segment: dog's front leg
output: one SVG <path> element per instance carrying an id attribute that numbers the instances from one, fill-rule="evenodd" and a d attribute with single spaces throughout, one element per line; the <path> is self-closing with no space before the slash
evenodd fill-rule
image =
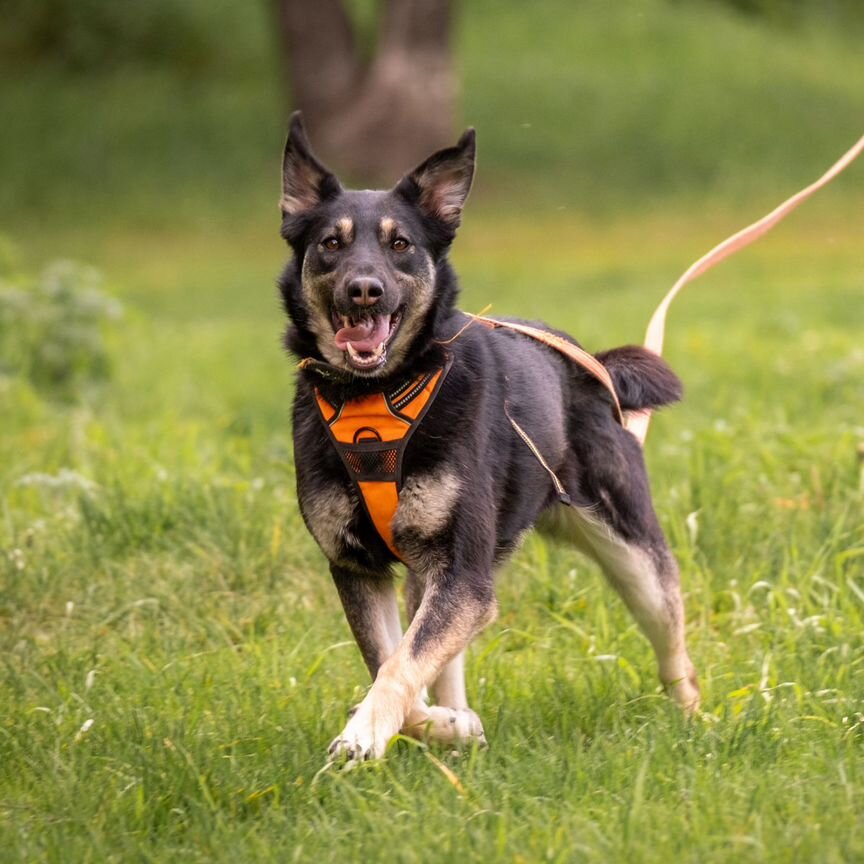
<path id="1" fill-rule="evenodd" d="M 491 575 L 479 576 L 448 572 L 428 578 L 426 591 L 409 628 L 393 654 L 380 664 L 373 685 L 341 734 L 330 745 L 330 754 L 356 760 L 382 756 L 390 740 L 402 727 L 423 688 L 435 680 L 445 665 L 465 648 L 476 633 L 494 619 L 496 608 Z"/>
<path id="2" fill-rule="evenodd" d="M 456 655 L 445 665 L 432 685 L 435 704 L 427 705 L 425 699 L 418 703 L 406 719 L 402 732 L 415 738 L 447 744 L 459 742 L 476 742 L 484 745 L 486 741 L 482 721 L 470 707 L 467 700 L 464 671 L 464 650 Z M 409 621 L 413 620 L 422 601 L 426 588 L 426 582 L 422 572 L 411 569 L 408 574 L 405 590 L 406 604 Z"/>
<path id="3" fill-rule="evenodd" d="M 331 571 L 347 620 L 372 678 L 375 679 L 381 666 L 396 650 L 402 635 L 402 631 L 394 579 L 390 576 L 367 576 L 332 565 Z"/>

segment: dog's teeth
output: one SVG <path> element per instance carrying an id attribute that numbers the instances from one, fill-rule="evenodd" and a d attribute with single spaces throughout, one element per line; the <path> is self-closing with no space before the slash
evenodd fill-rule
<path id="1" fill-rule="evenodd" d="M 360 352 L 349 342 L 347 346 L 347 351 L 351 359 L 361 365 L 376 365 L 379 360 L 383 357 L 386 346 L 386 342 L 381 342 L 372 352 Z"/>

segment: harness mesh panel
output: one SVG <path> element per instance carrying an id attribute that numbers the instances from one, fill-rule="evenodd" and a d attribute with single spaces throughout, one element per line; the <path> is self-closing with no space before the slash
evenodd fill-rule
<path id="1" fill-rule="evenodd" d="M 370 475 L 395 474 L 398 461 L 398 452 L 396 448 L 373 451 L 364 451 L 345 448 L 345 457 L 355 474 L 359 476 Z"/>

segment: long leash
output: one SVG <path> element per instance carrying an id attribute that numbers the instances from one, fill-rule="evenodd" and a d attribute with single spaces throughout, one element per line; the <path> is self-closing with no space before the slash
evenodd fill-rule
<path id="1" fill-rule="evenodd" d="M 769 231 L 812 195 L 830 182 L 853 162 L 864 150 L 864 135 L 837 162 L 816 181 L 786 200 L 760 219 L 722 241 L 690 266 L 675 283 L 656 308 L 649 321 L 643 345 L 658 355 L 662 355 L 667 314 L 672 302 L 685 286 L 722 261 L 754 242 Z M 471 323 L 478 322 L 493 328 L 504 328 L 521 333 L 550 346 L 578 364 L 601 383 L 611 395 L 620 421 L 644 446 L 652 413 L 651 409 L 623 412 L 609 372 L 593 355 L 557 334 L 528 325 L 486 317 L 482 314 L 470 316 L 471 320 L 449 342 L 458 337 Z M 524 433 L 517 427 L 517 431 L 524 439 Z"/>
<path id="2" fill-rule="evenodd" d="M 723 260 L 751 244 L 769 231 L 812 195 L 830 182 L 850 165 L 864 150 L 864 135 L 843 156 L 816 181 L 786 200 L 760 219 L 724 240 L 690 266 L 676 282 L 656 308 L 649 322 L 643 343 L 645 347 L 657 354 L 662 355 L 667 314 L 672 302 L 685 286 Z M 624 426 L 644 445 L 652 413 L 649 409 L 637 412 L 629 412 Z"/>

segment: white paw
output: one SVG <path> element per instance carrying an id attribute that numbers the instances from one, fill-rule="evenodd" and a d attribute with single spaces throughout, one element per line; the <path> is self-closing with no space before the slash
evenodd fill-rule
<path id="1" fill-rule="evenodd" d="M 361 741 L 357 739 L 352 740 L 347 738 L 344 732 L 332 741 L 328 748 L 328 755 L 331 760 L 343 760 L 351 762 L 356 762 L 363 761 L 374 758 L 372 747 L 366 742 Z"/>
<path id="2" fill-rule="evenodd" d="M 429 740 L 449 744 L 459 742 L 476 742 L 485 747 L 487 743 L 482 723 L 476 713 L 469 708 L 459 709 L 433 705 L 415 708 L 401 729 L 404 734 L 423 740 Z"/>
<path id="3" fill-rule="evenodd" d="M 384 755 L 387 745 L 397 730 L 390 730 L 390 724 L 372 722 L 368 712 L 361 703 L 352 713 L 351 717 L 340 735 L 329 744 L 328 753 L 331 759 L 344 759 L 352 762 L 356 762 L 379 758 Z"/>

